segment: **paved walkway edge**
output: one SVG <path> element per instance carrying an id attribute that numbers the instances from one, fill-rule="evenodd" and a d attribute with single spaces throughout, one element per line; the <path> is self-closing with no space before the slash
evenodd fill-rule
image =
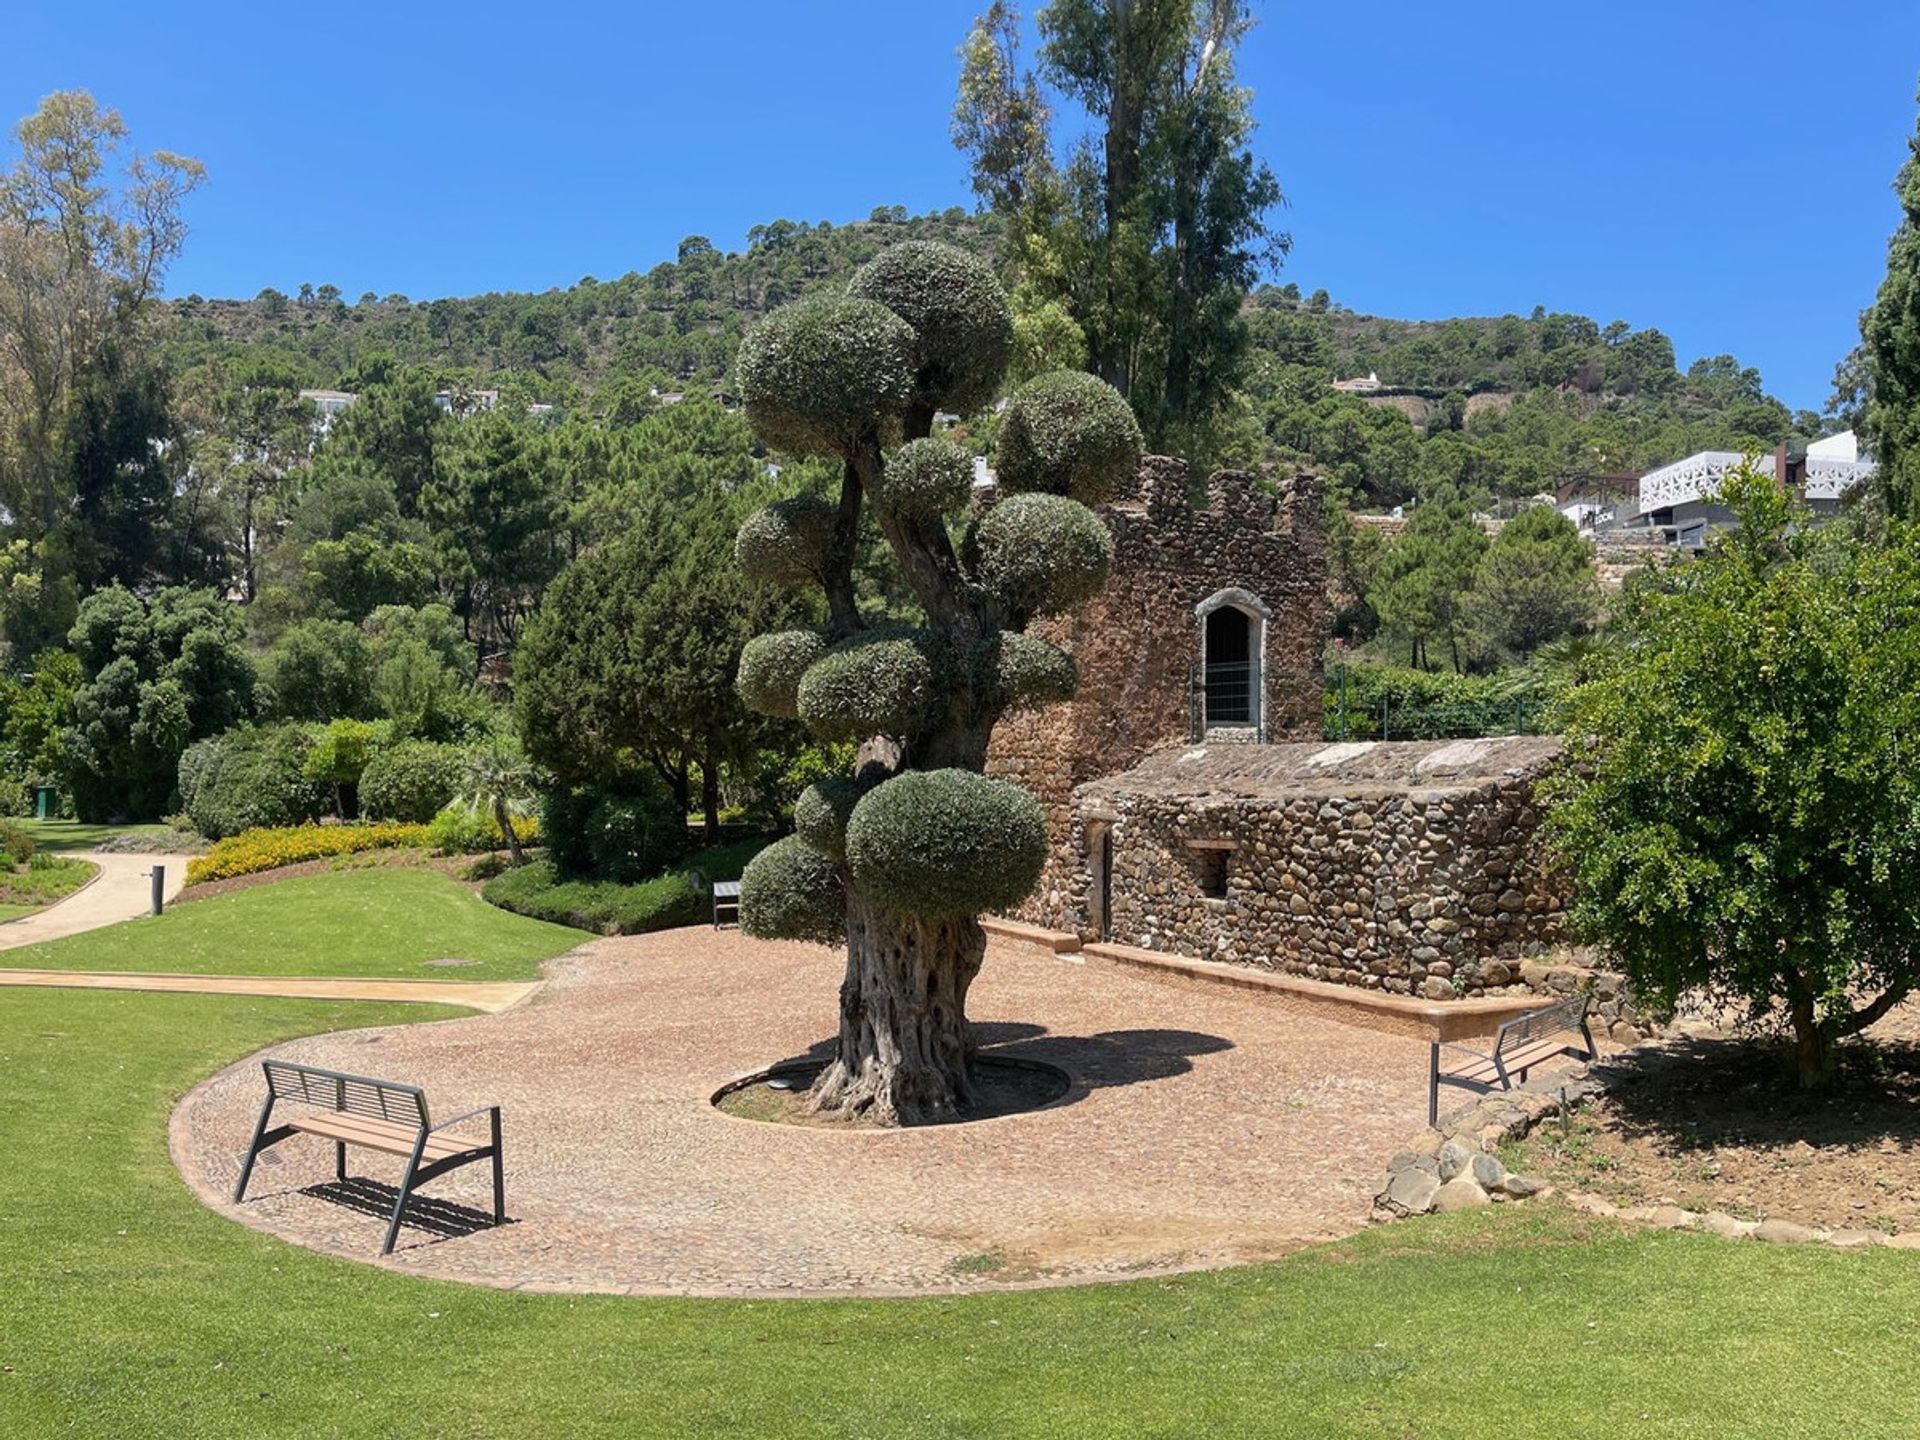
<path id="1" fill-rule="evenodd" d="M 287 998 L 383 1001 L 452 1004 L 495 1014 L 518 1004 L 539 990 L 543 982 L 454 982 L 338 977 L 290 977 L 0 969 L 0 986 L 33 986 Z"/>

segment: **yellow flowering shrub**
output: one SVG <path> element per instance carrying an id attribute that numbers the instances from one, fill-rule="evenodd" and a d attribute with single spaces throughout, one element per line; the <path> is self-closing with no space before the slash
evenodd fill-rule
<path id="1" fill-rule="evenodd" d="M 217 842 L 208 853 L 188 862 L 187 884 L 231 878 L 304 862 L 386 848 L 427 846 L 429 830 L 423 824 L 375 823 L 343 825 L 309 825 L 250 829 Z"/>

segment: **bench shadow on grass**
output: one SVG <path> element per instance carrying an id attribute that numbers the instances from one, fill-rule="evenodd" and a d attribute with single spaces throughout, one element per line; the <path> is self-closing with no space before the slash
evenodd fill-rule
<path id="1" fill-rule="evenodd" d="M 1731 1146 L 1784 1149 L 1802 1142 L 1817 1148 L 1856 1149 L 1892 1141 L 1907 1152 L 1920 1148 L 1920 1041 L 1876 1038 L 1844 1045 L 1832 1083 L 1826 1090 L 1804 1091 L 1797 1086 L 1784 1044 L 1748 1037 L 1684 1036 L 1654 1051 L 1632 1053 L 1610 1062 L 1607 1105 L 1618 1128 L 1626 1137 L 1648 1140 L 1676 1151 L 1708 1151 Z"/>
<path id="2" fill-rule="evenodd" d="M 1219 1035 L 1176 1029 L 1137 1029 L 1110 1031 L 1088 1036 L 1052 1034 L 1046 1027 L 1026 1022 L 977 1021 L 973 1027 L 980 1059 L 1002 1058 L 1040 1062 L 1065 1071 L 1071 1088 L 1051 1105 L 1069 1105 L 1085 1099 L 1095 1090 L 1173 1078 L 1193 1071 L 1195 1057 L 1233 1049 L 1235 1043 Z M 814 1043 L 804 1053 L 776 1062 L 769 1070 L 800 1070 L 823 1067 L 836 1052 L 837 1040 L 831 1037 Z"/>
<path id="3" fill-rule="evenodd" d="M 395 1252 L 469 1235 L 479 1231 L 500 1228 L 489 1211 L 416 1192 L 409 1198 Z M 384 1221 L 389 1219 L 399 1192 L 395 1186 L 364 1177 L 352 1177 L 301 1187 L 296 1193 Z M 432 1239 L 409 1239 L 409 1232 L 425 1231 Z M 505 1224 L 515 1224 L 510 1215 Z"/>

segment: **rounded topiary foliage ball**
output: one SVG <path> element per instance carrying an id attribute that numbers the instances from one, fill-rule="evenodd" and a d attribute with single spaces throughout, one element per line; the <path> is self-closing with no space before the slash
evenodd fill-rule
<path id="1" fill-rule="evenodd" d="M 987 263 L 953 246 L 910 240 L 890 247 L 858 271 L 849 286 L 849 294 L 881 303 L 904 320 L 915 332 L 915 400 L 924 407 L 968 414 L 983 407 L 994 398 L 1012 352 L 1015 328 L 1007 296 Z"/>
<path id="2" fill-rule="evenodd" d="M 862 436 L 895 420 L 909 406 L 915 391 L 916 332 L 898 315 L 880 302 L 842 295 L 811 298 L 775 310 L 743 337 L 736 372 L 748 422 L 765 444 L 796 454 L 840 455 L 848 452 Z"/>
<path id="3" fill-rule="evenodd" d="M 1000 488 L 1013 493 L 1034 492 L 1068 496 L 1090 506 L 1105 503 L 1136 469 L 1144 443 L 1139 424 L 1124 396 L 1094 375 L 1076 371 L 1055 371 L 1035 377 L 1014 393 L 1006 408 L 996 450 L 996 471 Z"/>
<path id="4" fill-rule="evenodd" d="M 1000 631 L 981 644 L 977 653 L 977 675 L 982 688 L 993 704 L 1004 711 L 1029 710 L 1073 698 L 1078 686 L 1077 664 L 1072 654 L 1045 640 L 1019 631 Z"/>
<path id="5" fill-rule="evenodd" d="M 977 580 L 1010 612 L 1018 614 L 1050 614 L 1072 609 L 1097 595 L 1106 583 L 1113 557 L 1112 539 L 1103 522 L 1083 504 L 1065 497 L 1047 494 L 1016 495 L 992 507 L 974 529 Z"/>
<path id="6" fill-rule="evenodd" d="M 838 776 L 825 778 L 806 787 L 794 804 L 794 832 L 812 848 L 837 859 L 844 858 L 846 827 L 854 807 L 867 788 L 851 777 Z"/>
<path id="7" fill-rule="evenodd" d="M 907 739 L 922 726 L 937 700 L 942 673 L 940 640 L 933 632 L 889 627 L 862 632 L 838 643 L 806 671 L 800 679 L 797 696 L 797 716 L 822 739 L 859 741 L 878 734 Z"/>
<path id="8" fill-rule="evenodd" d="M 789 719 L 798 717 L 797 692 L 804 673 L 828 652 L 824 639 L 813 631 L 796 630 L 765 634 L 749 639 L 743 647 L 736 675 L 736 690 L 746 707 L 760 714 Z"/>
<path id="9" fill-rule="evenodd" d="M 794 588 L 806 585 L 825 573 L 826 559 L 833 543 L 837 517 L 835 507 L 817 496 L 803 494 L 770 504 L 751 514 L 738 531 L 735 542 L 735 563 L 748 580 Z"/>
<path id="10" fill-rule="evenodd" d="M 972 915 L 1009 908 L 1025 898 L 1038 878 L 1047 854 L 1044 812 L 1038 800 L 1017 785 L 960 769 L 900 773 L 859 800 L 846 827 L 846 860 L 860 891 L 882 909 L 936 918 Z"/>
<path id="11" fill-rule="evenodd" d="M 835 860 L 808 845 L 797 836 L 789 836 L 768 846 L 749 861 L 742 872 L 739 909 L 741 928 L 746 934 L 759 938 L 805 940 L 832 945 L 845 938 L 845 887 Z"/>
<path id="12" fill-rule="evenodd" d="M 960 509 L 972 495 L 973 457 L 955 442 L 937 437 L 926 437 L 907 442 L 887 460 L 877 502 L 897 514 L 909 518 L 940 515 Z"/>

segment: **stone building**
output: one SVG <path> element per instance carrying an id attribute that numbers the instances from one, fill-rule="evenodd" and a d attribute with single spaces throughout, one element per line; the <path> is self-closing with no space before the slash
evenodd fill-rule
<path id="1" fill-rule="evenodd" d="M 1131 769 L 1078 787 L 1068 825 L 1077 856 L 1059 878 L 1055 918 L 1082 937 L 1211 960 L 1244 963 L 1316 979 L 1441 999 L 1519 983 L 1522 960 L 1561 941 L 1565 894 L 1540 865 L 1535 784 L 1559 752 L 1556 738 L 1516 737 L 1441 742 L 1179 746 L 1155 751 Z"/>
<path id="2" fill-rule="evenodd" d="M 1198 736 L 1220 743 L 1302 738 L 1319 735 L 1324 685 L 1320 661 L 1328 622 L 1326 554 L 1320 478 L 1306 474 L 1273 482 L 1239 471 L 1220 471 L 1208 482 L 1204 505 L 1191 502 L 1186 462 L 1150 455 L 1141 461 L 1135 487 L 1099 510 L 1115 541 L 1112 575 L 1102 595 L 1071 618 L 1037 623 L 1034 629 L 1074 653 L 1081 677 L 1076 700 L 1005 720 L 995 729 L 987 771 L 1024 785 L 1047 805 L 1052 852 L 1039 886 L 1016 918 L 1064 928 L 1071 893 L 1085 870 L 1081 838 L 1071 829 L 1074 787 L 1126 768 L 1156 748 Z"/>

